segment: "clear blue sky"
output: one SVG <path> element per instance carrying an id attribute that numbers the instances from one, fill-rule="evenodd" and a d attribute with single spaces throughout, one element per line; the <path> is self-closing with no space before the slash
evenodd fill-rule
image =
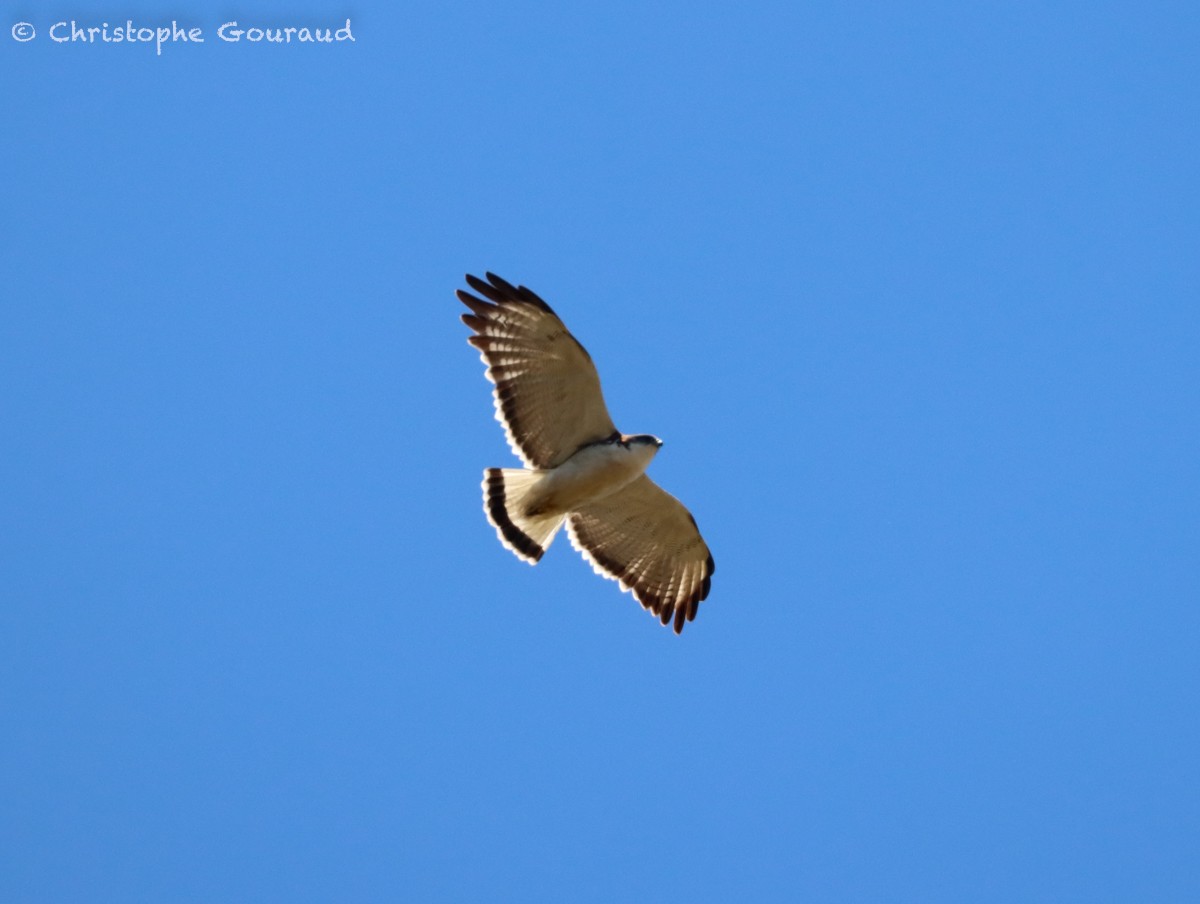
<path id="1" fill-rule="evenodd" d="M 1189 902 L 1200 900 L 1200 311 L 1200 13 L 1195 3 L 866 4 L 511 3 L 6 4 L 0 35 L 0 304 L 0 899 L 7 901 L 446 901 Z M 692 509 L 718 561 L 711 596 L 681 638 L 661 628 L 559 539 L 536 569 L 503 550 L 481 512 L 481 469 L 512 464 L 453 290 L 484 269 L 531 287 L 552 303 L 597 360 L 617 426 L 667 440 L 650 473 Z M 72 16 L 82 21 L 202 27 L 204 44 L 55 44 L 47 30 Z M 350 15 L 356 42 L 331 45 L 222 44 L 218 25 L 338 26 Z M 25 44 L 9 32 L 21 20 L 37 29 Z"/>

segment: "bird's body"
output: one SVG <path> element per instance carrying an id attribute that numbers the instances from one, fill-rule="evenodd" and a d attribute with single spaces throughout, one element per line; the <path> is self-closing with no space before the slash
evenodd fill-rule
<path id="1" fill-rule="evenodd" d="M 661 445 L 654 437 L 617 437 L 603 442 L 587 444 L 556 468 L 540 472 L 544 477 L 525 500 L 525 515 L 564 515 L 592 502 L 603 498 L 623 488 L 643 473 Z"/>
<path id="2" fill-rule="evenodd" d="M 476 333 L 468 339 L 479 350 L 493 384 L 496 415 L 524 468 L 484 470 L 484 508 L 502 543 L 520 558 L 535 565 L 565 522 L 572 543 L 601 575 L 617 580 L 666 625 L 672 621 L 678 634 L 708 593 L 715 564 L 688 510 L 643 473 L 663 443 L 655 437 L 643 434 L 626 436 L 617 431 L 607 411 L 592 359 L 544 301 L 523 286 L 517 288 L 488 272 L 486 282 L 468 275 L 467 282 L 488 301 L 460 290 L 457 296 L 473 311 L 462 318 Z"/>

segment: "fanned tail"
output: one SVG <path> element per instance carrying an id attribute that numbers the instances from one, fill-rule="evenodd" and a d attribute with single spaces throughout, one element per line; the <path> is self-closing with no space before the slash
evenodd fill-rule
<path id="1" fill-rule="evenodd" d="M 484 508 L 489 521 L 495 528 L 502 544 L 516 555 L 531 564 L 537 564 L 565 519 L 565 515 L 530 516 L 525 514 L 525 500 L 545 477 L 544 473 L 531 470 L 490 468 L 485 470 L 482 486 L 484 493 Z"/>

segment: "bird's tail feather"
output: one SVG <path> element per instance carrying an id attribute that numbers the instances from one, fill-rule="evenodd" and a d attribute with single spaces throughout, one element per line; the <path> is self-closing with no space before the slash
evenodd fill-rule
<path id="1" fill-rule="evenodd" d="M 531 564 L 537 564 L 565 519 L 563 514 L 536 516 L 526 515 L 524 501 L 546 475 L 533 470 L 489 468 L 485 470 L 482 486 L 484 493 L 484 508 L 490 523 L 494 526 L 503 545 L 519 557 Z"/>

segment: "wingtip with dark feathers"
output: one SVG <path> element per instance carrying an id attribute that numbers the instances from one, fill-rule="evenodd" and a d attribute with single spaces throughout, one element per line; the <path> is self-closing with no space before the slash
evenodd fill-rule
<path id="1" fill-rule="evenodd" d="M 682 633 L 685 621 L 690 622 L 694 620 L 698 611 L 699 603 L 707 598 L 710 592 L 712 575 L 715 571 L 715 563 L 711 552 L 706 559 L 704 576 L 701 584 L 688 599 L 677 606 L 674 615 L 673 631 L 678 635 Z"/>
<path id="2" fill-rule="evenodd" d="M 522 285 L 515 286 L 492 272 L 485 272 L 486 281 L 471 274 L 465 274 L 465 280 L 470 287 L 494 304 L 489 304 L 462 290 L 457 290 L 456 294 L 463 303 L 468 305 L 477 315 L 484 316 L 485 311 L 503 303 L 523 303 L 532 305 L 548 313 L 554 313 L 547 303 L 531 290 Z M 484 309 L 479 311 L 478 306 Z"/>

